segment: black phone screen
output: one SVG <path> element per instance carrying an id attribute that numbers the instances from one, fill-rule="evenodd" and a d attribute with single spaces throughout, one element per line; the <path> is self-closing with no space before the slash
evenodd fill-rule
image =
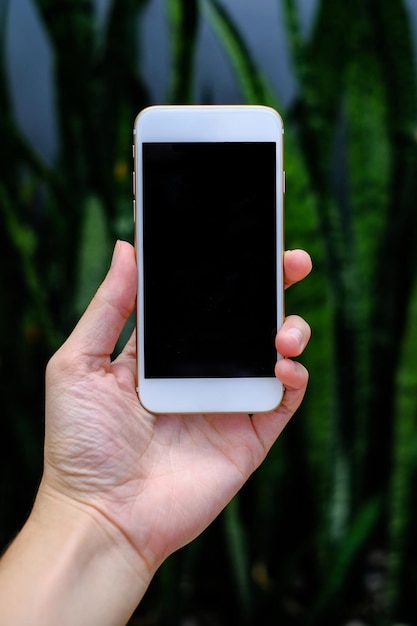
<path id="1" fill-rule="evenodd" d="M 275 341 L 277 313 L 276 173 L 276 144 L 272 142 L 214 143 L 144 143 L 142 156 L 143 178 L 143 273 L 145 378 L 216 378 L 273 376 L 276 359 Z"/>

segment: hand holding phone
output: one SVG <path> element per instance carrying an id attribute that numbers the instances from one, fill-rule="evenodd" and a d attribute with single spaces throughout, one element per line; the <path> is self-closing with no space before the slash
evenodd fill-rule
<path id="1" fill-rule="evenodd" d="M 137 118 L 134 131 L 136 230 L 138 269 L 138 389 L 142 404 L 154 413 L 196 413 L 238 412 L 253 413 L 273 410 L 282 400 L 282 385 L 273 372 L 278 358 L 274 337 L 283 320 L 282 235 L 283 160 L 283 127 L 281 117 L 271 108 L 255 106 L 165 106 L 147 108 Z"/>

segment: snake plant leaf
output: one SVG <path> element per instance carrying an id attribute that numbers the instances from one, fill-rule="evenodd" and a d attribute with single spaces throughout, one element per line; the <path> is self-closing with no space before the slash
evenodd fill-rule
<path id="1" fill-rule="evenodd" d="M 83 214 L 83 220 L 78 251 L 78 271 L 77 290 L 75 296 L 75 313 L 79 316 L 83 313 L 85 309 L 104 277 L 109 260 L 109 253 L 110 249 L 108 229 L 108 225 L 102 203 L 96 196 L 91 196 L 86 199 Z"/>
<path id="2" fill-rule="evenodd" d="M 199 13 L 197 0 L 167 0 L 167 4 L 171 27 L 172 49 L 172 59 L 170 83 L 168 98 L 168 102 L 179 104 L 188 104 L 192 102 L 193 98 L 194 76 L 194 60 L 199 24 Z"/>
<path id="3" fill-rule="evenodd" d="M 271 106 L 275 108 L 279 108 L 276 96 L 254 60 L 245 40 L 229 12 L 219 0 L 200 0 L 200 6 L 203 14 L 222 44 L 233 67 L 244 99 L 249 104 L 262 104 Z"/>

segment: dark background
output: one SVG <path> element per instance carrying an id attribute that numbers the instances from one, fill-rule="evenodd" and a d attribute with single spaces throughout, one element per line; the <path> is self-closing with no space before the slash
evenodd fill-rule
<path id="1" fill-rule="evenodd" d="M 155 102 L 254 102 L 278 107 L 285 121 L 286 217 L 286 247 L 305 247 L 313 254 L 314 275 L 288 292 L 287 311 L 303 314 L 314 328 L 312 342 L 302 359 L 312 372 L 306 401 L 267 459 L 238 496 L 203 536 L 164 563 L 131 624 L 400 624 L 416 625 L 416 593 L 417 337 L 417 173 L 416 4 L 410 0 L 268 1 L 206 0 L 120 0 L 97 3 L 86 0 L 4 0 L 0 5 L 0 287 L 0 378 L 2 405 L 0 428 L 0 542 L 5 547 L 28 515 L 42 470 L 43 378 L 46 361 L 67 335 L 107 269 L 115 237 L 132 239 L 131 150 L 133 120 L 140 109 Z"/>

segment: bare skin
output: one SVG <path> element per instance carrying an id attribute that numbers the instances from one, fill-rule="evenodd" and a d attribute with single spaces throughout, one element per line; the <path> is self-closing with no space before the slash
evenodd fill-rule
<path id="1" fill-rule="evenodd" d="M 227 504 L 262 461 L 301 402 L 307 385 L 308 373 L 302 365 L 291 358 L 299 356 L 308 342 L 311 329 L 299 316 L 289 316 L 277 334 L 276 347 L 286 358 L 278 361 L 275 372 L 286 388 L 283 401 L 275 412 L 252 416 L 242 415 L 153 415 L 142 407 L 137 397 L 135 374 L 136 364 L 135 337 L 131 338 L 122 353 L 112 362 L 111 355 L 124 325 L 135 305 L 137 276 L 134 249 L 125 242 L 117 242 L 109 273 L 76 328 L 48 365 L 46 379 L 46 421 L 44 474 L 33 510 L 26 525 L 0 563 L 0 605 L 7 610 L 0 614 L 0 626 L 11 624 L 119 625 L 125 623 L 143 596 L 156 570 L 166 557 L 201 533 Z M 305 277 L 311 269 L 310 257 L 304 251 L 290 251 L 284 255 L 285 283 L 287 287 Z M 26 603 L 18 600 L 26 589 Z"/>

